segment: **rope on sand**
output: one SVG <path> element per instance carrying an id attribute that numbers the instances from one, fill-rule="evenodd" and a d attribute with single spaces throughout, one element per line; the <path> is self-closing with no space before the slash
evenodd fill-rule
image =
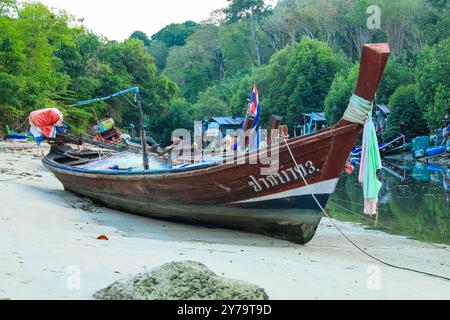
<path id="1" fill-rule="evenodd" d="M 303 181 L 309 190 L 312 196 L 316 203 L 324 214 L 330 221 L 333 225 L 341 234 L 345 239 L 357 249 L 364 254 L 370 258 L 384 265 L 394 268 L 421 274 L 445 280 L 450 281 L 450 278 L 444 276 L 426 272 L 418 270 L 400 266 L 395 265 L 391 263 L 386 262 L 372 255 L 364 250 L 360 247 L 353 241 L 341 230 L 330 216 L 325 210 L 318 200 L 311 188 L 307 182 L 291 150 L 287 141 L 286 137 L 281 137 L 286 146 L 295 165 Z"/>

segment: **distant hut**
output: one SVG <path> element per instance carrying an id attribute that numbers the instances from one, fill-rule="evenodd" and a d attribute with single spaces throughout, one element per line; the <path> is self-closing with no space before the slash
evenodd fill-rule
<path id="1" fill-rule="evenodd" d="M 245 118 L 241 117 L 214 117 L 202 121 L 202 134 L 204 138 L 203 145 L 204 148 L 215 148 L 223 142 L 223 138 L 227 135 L 227 131 L 231 130 L 235 131 L 242 128 Z"/>
<path id="2" fill-rule="evenodd" d="M 241 129 L 245 120 L 245 118 L 241 117 L 213 117 L 211 118 L 203 121 L 203 133 L 204 133 L 208 130 L 214 131 L 215 130 L 219 130 L 221 133 L 223 138 L 226 134 L 227 130 L 234 130 Z"/>
<path id="3" fill-rule="evenodd" d="M 299 136 L 307 134 L 308 132 L 311 133 L 316 132 L 326 127 L 327 123 L 324 112 L 313 112 L 311 113 L 302 113 L 297 125 L 294 128 L 294 136 Z"/>

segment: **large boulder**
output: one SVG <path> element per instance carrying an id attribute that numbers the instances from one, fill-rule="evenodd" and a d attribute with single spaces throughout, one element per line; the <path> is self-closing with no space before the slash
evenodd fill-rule
<path id="1" fill-rule="evenodd" d="M 201 263 L 194 261 L 169 262 L 148 272 L 141 273 L 135 276 L 116 281 L 106 288 L 101 290 L 94 294 L 94 298 L 105 300 L 267 300 L 268 296 L 264 289 L 252 284 L 223 277 L 217 275 Z"/>

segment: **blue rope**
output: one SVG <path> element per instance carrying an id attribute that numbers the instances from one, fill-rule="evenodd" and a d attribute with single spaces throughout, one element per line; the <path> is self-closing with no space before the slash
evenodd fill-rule
<path id="1" fill-rule="evenodd" d="M 98 98 L 80 101 L 70 105 L 67 105 L 70 107 L 88 105 L 86 104 L 91 104 L 96 102 L 108 100 L 113 98 L 130 92 L 135 92 L 133 93 L 139 94 L 139 87 L 134 87 L 127 89 L 113 94 L 105 97 Z"/>

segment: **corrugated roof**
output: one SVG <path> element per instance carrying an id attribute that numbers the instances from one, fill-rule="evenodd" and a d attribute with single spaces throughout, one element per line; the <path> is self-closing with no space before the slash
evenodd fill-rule
<path id="1" fill-rule="evenodd" d="M 321 122 L 322 121 L 326 121 L 325 115 L 324 112 L 315 112 L 314 114 L 313 121 Z M 311 117 L 312 113 L 302 113 L 304 116 Z"/>
<path id="2" fill-rule="evenodd" d="M 245 118 L 241 117 L 212 117 L 212 118 L 207 121 L 210 122 L 216 122 L 220 125 L 242 125 L 245 120 Z"/>
<path id="3" fill-rule="evenodd" d="M 390 107 L 384 104 L 377 104 L 377 106 L 383 113 L 388 114 L 390 113 Z"/>

